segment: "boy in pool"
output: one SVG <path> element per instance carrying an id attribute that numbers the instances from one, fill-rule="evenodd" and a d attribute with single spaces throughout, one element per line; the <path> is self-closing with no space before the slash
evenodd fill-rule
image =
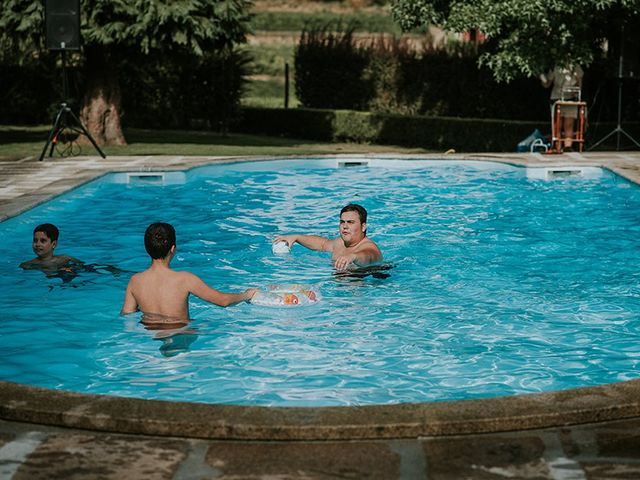
<path id="1" fill-rule="evenodd" d="M 37 269 L 49 274 L 53 274 L 68 271 L 72 271 L 74 267 L 81 266 L 85 263 L 69 255 L 54 255 L 54 250 L 57 246 L 59 235 L 59 230 L 55 225 L 47 223 L 36 226 L 33 232 L 33 241 L 32 246 L 33 250 L 36 255 L 34 259 L 21 263 L 20 267 L 24 269 Z"/>
<path id="2" fill-rule="evenodd" d="M 296 242 L 311 250 L 331 252 L 334 266 L 339 271 L 371 265 L 382 260 L 382 253 L 376 244 L 366 236 L 367 223 L 367 212 L 365 208 L 356 204 L 350 204 L 342 208 L 340 215 L 339 229 L 340 237 L 333 239 L 312 235 L 294 234 L 279 236 L 274 239 L 274 243 L 285 241 L 290 248 Z"/>
<path id="3" fill-rule="evenodd" d="M 176 236 L 174 227 L 167 223 L 153 223 L 147 228 L 144 238 L 145 248 L 151 259 L 151 265 L 148 269 L 133 276 L 126 289 L 124 304 L 120 313 L 124 315 L 140 310 L 144 313 L 142 322 L 147 325 L 186 324 L 189 320 L 188 298 L 191 293 L 208 302 L 224 307 L 250 300 L 258 290 L 250 287 L 241 293 L 224 293 L 210 287 L 197 276 L 189 272 L 172 270 L 169 265 L 176 252 Z"/>

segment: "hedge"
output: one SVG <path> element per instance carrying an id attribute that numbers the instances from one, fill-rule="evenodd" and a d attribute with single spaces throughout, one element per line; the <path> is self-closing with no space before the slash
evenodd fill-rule
<path id="1" fill-rule="evenodd" d="M 530 134 L 536 128 L 548 134 L 550 130 L 550 124 L 541 122 L 488 119 L 397 115 L 391 114 L 378 114 L 346 110 L 308 109 L 303 108 L 289 109 L 252 108 L 242 108 L 242 117 L 234 129 L 239 132 L 325 141 L 337 141 L 394 145 L 444 151 L 452 148 L 458 152 L 514 152 L 519 142 Z M 592 144 L 616 126 L 610 121 L 589 126 L 587 138 Z M 636 138 L 640 138 L 640 123 L 625 124 L 625 130 Z M 615 134 L 605 144 L 610 147 L 616 143 Z M 630 142 L 623 137 L 622 146 Z"/>
<path id="2" fill-rule="evenodd" d="M 447 150 L 452 148 L 459 152 L 506 151 L 514 151 L 518 142 L 528 135 L 536 128 L 541 128 L 540 122 L 453 118 L 445 117 L 408 116 L 362 112 L 348 110 L 243 108 L 241 121 L 234 127 L 239 132 L 283 136 L 323 141 L 338 141 L 383 144 L 439 150 Z"/>

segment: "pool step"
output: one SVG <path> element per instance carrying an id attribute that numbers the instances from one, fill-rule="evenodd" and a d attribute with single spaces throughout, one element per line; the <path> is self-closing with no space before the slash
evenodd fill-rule
<path id="1" fill-rule="evenodd" d="M 600 178 L 603 173 L 601 168 L 597 167 L 584 167 L 562 166 L 556 167 L 527 167 L 526 172 L 527 178 L 532 179 L 551 180 L 562 179 L 572 177 L 580 177 L 590 179 Z"/>

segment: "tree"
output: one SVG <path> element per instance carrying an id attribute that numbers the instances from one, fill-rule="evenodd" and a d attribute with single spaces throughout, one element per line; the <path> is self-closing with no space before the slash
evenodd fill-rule
<path id="1" fill-rule="evenodd" d="M 479 63 L 489 67 L 497 80 L 509 81 L 515 78 L 536 76 L 556 64 L 564 65 L 573 62 L 586 66 L 590 65 L 601 51 L 605 40 L 609 38 L 617 40 L 619 29 L 623 24 L 637 20 L 640 13 L 640 0 L 392 0 L 392 13 L 405 31 L 430 24 L 438 25 L 451 32 L 462 32 L 477 28 L 487 36 L 487 44 L 479 59 Z"/>
<path id="2" fill-rule="evenodd" d="M 120 121 L 122 95 L 118 73 L 124 62 L 138 61 L 151 54 L 165 56 L 175 61 L 182 57 L 202 56 L 211 51 L 229 49 L 245 41 L 248 28 L 250 0 L 81 0 L 81 29 L 82 43 L 81 60 L 84 68 L 85 88 L 81 119 L 90 133 L 100 145 L 125 144 Z M 3 7 L 0 11 L 0 62 L 41 62 L 46 53 L 44 46 L 44 6 L 42 0 L 3 0 Z"/>

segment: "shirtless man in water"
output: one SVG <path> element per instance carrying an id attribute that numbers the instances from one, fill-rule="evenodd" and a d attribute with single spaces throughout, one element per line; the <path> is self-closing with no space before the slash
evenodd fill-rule
<path id="1" fill-rule="evenodd" d="M 188 297 L 192 294 L 208 302 L 224 307 L 250 300 L 258 289 L 250 288 L 241 293 L 224 293 L 210 287 L 196 275 L 185 271 L 175 271 L 170 268 L 170 263 L 176 252 L 176 237 L 174 228 L 168 223 L 153 223 L 146 229 L 144 240 L 145 248 L 152 260 L 149 268 L 143 272 L 135 274 L 130 280 L 126 290 L 124 304 L 120 313 L 124 315 L 140 310 L 145 314 L 141 322 L 148 325 L 186 324 L 189 320 Z"/>
<path id="2" fill-rule="evenodd" d="M 274 243 L 285 241 L 290 248 L 296 242 L 311 250 L 331 252 L 334 266 L 339 271 L 353 268 L 364 267 L 382 260 L 382 253 L 376 244 L 366 236 L 367 223 L 367 210 L 361 206 L 356 204 L 350 204 L 341 209 L 340 213 L 339 238 L 329 239 L 321 236 L 297 234 L 279 236 L 274 239 Z"/>

